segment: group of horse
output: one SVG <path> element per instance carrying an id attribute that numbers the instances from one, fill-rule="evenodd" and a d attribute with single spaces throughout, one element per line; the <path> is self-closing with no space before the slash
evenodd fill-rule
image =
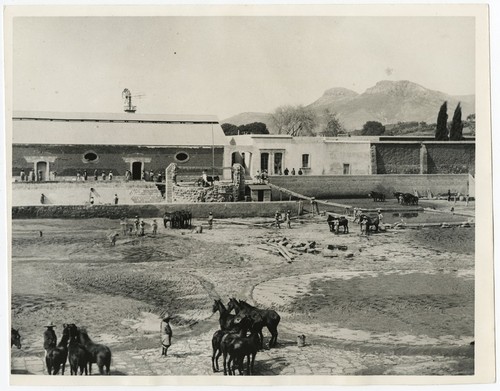
<path id="1" fill-rule="evenodd" d="M 169 223 L 170 228 L 181 229 L 190 229 L 192 225 L 192 213 L 187 210 L 183 210 L 179 211 L 171 212 L 166 212 L 163 217 L 165 228 Z"/>
<path id="2" fill-rule="evenodd" d="M 378 233 L 380 222 L 378 215 L 375 217 L 364 214 L 360 214 L 355 216 L 354 223 L 362 225 L 364 221 L 365 225 L 365 234 L 374 229 Z M 327 219 L 328 224 L 331 232 L 339 234 L 339 228 L 342 227 L 343 229 L 343 233 L 349 233 L 348 220 L 345 216 L 338 217 L 329 215 Z"/>
<path id="3" fill-rule="evenodd" d="M 109 375 L 112 355 L 111 350 L 107 346 L 93 342 L 84 328 L 80 328 L 73 324 L 64 324 L 62 337 L 59 343 L 53 342 L 46 350 L 45 361 L 48 375 L 57 375 L 61 369 L 61 375 L 64 375 L 66 363 L 69 358 L 70 371 L 71 375 L 84 375 L 91 375 L 93 362 L 97 365 L 101 375 Z"/>
<path id="4" fill-rule="evenodd" d="M 262 329 L 266 326 L 271 335 L 268 345 L 269 348 L 275 347 L 277 342 L 278 334 L 278 325 L 281 319 L 278 313 L 274 310 L 262 309 L 257 308 L 242 300 L 231 298 L 226 307 L 220 299 L 214 300 L 212 309 L 213 313 L 219 312 L 219 323 L 220 329 L 213 334 L 212 341 L 212 366 L 213 372 L 219 372 L 219 367 L 218 360 L 223 354 L 223 365 L 224 375 L 236 375 L 236 368 L 241 376 L 243 373 L 243 364 L 245 357 L 247 366 L 245 374 L 250 375 L 254 374 L 254 365 L 257 352 L 263 348 L 264 344 Z"/>
<path id="5" fill-rule="evenodd" d="M 395 192 L 393 194 L 396 199 L 397 199 L 399 204 L 404 205 L 418 205 L 419 197 L 415 195 L 409 193 Z"/>

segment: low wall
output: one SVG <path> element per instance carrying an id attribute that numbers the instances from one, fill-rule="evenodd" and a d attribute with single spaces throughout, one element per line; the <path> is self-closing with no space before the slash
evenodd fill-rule
<path id="1" fill-rule="evenodd" d="M 320 199 L 336 198 L 365 197 L 372 189 L 390 195 L 395 191 L 408 192 L 412 193 L 415 189 L 421 194 L 426 194 L 429 189 L 433 194 L 446 193 L 449 189 L 453 192 L 467 193 L 469 175 L 465 174 L 454 175 L 448 174 L 422 175 L 396 175 L 366 175 L 356 176 L 352 175 L 332 176 L 270 176 L 270 183 L 303 195 Z M 272 189 L 272 200 L 280 200 L 279 191 Z M 288 197 L 283 192 L 283 198 Z"/>
<path id="2" fill-rule="evenodd" d="M 12 208 L 12 219 L 46 218 L 108 218 L 117 219 L 123 217 L 131 218 L 137 215 L 141 217 L 148 218 L 161 217 L 166 212 L 172 212 L 180 210 L 190 210 L 194 218 L 204 218 L 208 217 L 209 212 L 212 212 L 215 218 L 250 217 L 272 217 L 277 210 L 284 211 L 289 208 L 293 214 L 298 214 L 299 202 L 293 201 L 284 201 L 282 202 L 248 202 L 214 203 L 168 204 L 118 205 L 103 205 L 85 206 L 63 205 L 16 206 Z"/>
<path id="3" fill-rule="evenodd" d="M 217 183 L 212 187 L 190 186 L 173 186 L 173 202 L 178 203 L 210 202 L 230 202 L 234 197 L 234 185 L 231 183 L 226 184 L 222 183 Z"/>

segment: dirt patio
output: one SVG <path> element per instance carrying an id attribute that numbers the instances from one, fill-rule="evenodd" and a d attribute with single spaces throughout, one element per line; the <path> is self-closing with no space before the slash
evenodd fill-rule
<path id="1" fill-rule="evenodd" d="M 212 315 L 212 301 L 220 297 L 226 304 L 230 296 L 245 299 L 256 305 L 275 308 L 281 315 L 277 348 L 260 352 L 256 360 L 256 373 L 263 375 L 323 374 L 334 375 L 466 375 L 474 372 L 474 348 L 469 343 L 474 340 L 474 228 L 392 229 L 366 237 L 359 234 L 359 226 L 351 224 L 349 234 L 336 235 L 330 232 L 324 215 L 293 220 L 292 229 L 252 225 L 263 220 L 216 219 L 212 231 L 205 226 L 202 234 L 159 227 L 158 236 L 151 236 L 151 225 L 146 226 L 146 237 L 120 236 L 113 247 L 106 236 L 115 231 L 120 232 L 119 221 L 106 219 L 70 220 L 14 220 L 12 226 L 12 326 L 21 330 L 23 348 L 12 350 L 12 373 L 43 374 L 43 326 L 48 320 L 57 324 L 56 333 L 60 338 L 63 322 L 86 326 L 92 339 L 110 346 L 113 352 L 112 375 L 174 375 L 211 374 L 211 336 L 218 327 L 218 314 Z M 291 263 L 260 248 L 263 242 L 284 237 L 292 241 L 315 242 L 320 252 L 297 255 Z M 166 312 L 173 315 L 173 342 L 168 359 L 160 358 L 159 339 L 159 317 Z M 441 221 L 467 221 L 470 217 L 451 215 L 445 202 Z M 325 257 L 322 250 L 328 245 L 347 245 L 347 250 L 335 250 Z M 307 346 L 298 349 L 296 342 L 298 334 L 306 335 Z M 473 215 L 473 206 L 461 208 L 465 214 Z M 194 221 L 199 226 L 207 221 Z"/>

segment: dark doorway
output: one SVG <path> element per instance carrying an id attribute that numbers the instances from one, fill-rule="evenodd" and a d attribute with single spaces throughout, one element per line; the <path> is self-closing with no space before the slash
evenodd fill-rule
<path id="1" fill-rule="evenodd" d="M 269 153 L 261 153 L 261 171 L 270 169 L 269 168 Z"/>
<path id="2" fill-rule="evenodd" d="M 133 162 L 132 165 L 132 179 L 135 180 L 140 180 L 141 178 L 142 166 L 142 162 Z"/>
<path id="3" fill-rule="evenodd" d="M 38 181 L 44 181 L 48 180 L 48 176 L 47 169 L 48 167 L 47 162 L 43 161 L 39 161 L 41 162 L 37 162 L 36 167 L 36 171 L 35 175 L 36 175 Z"/>
<path id="4" fill-rule="evenodd" d="M 258 190 L 258 201 L 264 201 L 264 191 L 262 190 Z"/>

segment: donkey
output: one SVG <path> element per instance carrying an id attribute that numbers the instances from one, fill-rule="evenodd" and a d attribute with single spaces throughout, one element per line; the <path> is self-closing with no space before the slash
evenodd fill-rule
<path id="1" fill-rule="evenodd" d="M 17 329 L 11 328 L 11 347 L 14 346 L 15 346 L 19 349 L 21 349 L 22 345 L 21 344 L 21 336 L 19 333 L 19 329 Z"/>
<path id="2" fill-rule="evenodd" d="M 82 346 L 88 351 L 90 360 L 89 363 L 89 374 L 92 375 L 92 363 L 96 363 L 99 369 L 101 375 L 110 375 L 110 367 L 112 355 L 111 350 L 106 346 L 101 344 L 97 344 L 92 341 L 84 328 L 79 328 L 79 341 Z"/>
<path id="3" fill-rule="evenodd" d="M 61 368 L 61 375 L 64 375 L 65 368 L 68 355 L 69 329 L 65 323 L 63 326 L 63 334 L 59 343 L 55 347 L 53 346 L 48 349 L 45 357 L 46 363 L 47 371 L 49 375 L 57 375 Z"/>

